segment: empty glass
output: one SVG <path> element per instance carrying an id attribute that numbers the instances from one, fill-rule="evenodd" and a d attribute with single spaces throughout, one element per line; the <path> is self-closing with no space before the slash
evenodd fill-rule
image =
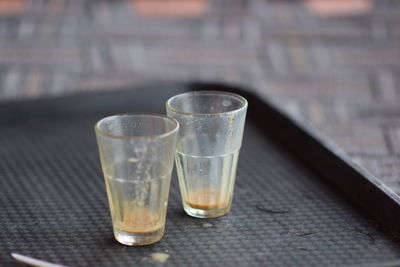
<path id="1" fill-rule="evenodd" d="M 96 124 L 95 129 L 102 168 L 104 175 L 109 204 L 113 223 L 114 233 L 116 240 L 125 245 L 147 245 L 158 241 L 163 237 L 171 174 L 173 167 L 173 158 L 179 125 L 175 120 L 162 115 L 140 114 L 128 114 L 107 117 L 101 120 Z"/>
<path id="2" fill-rule="evenodd" d="M 247 107 L 247 101 L 241 96 L 227 92 L 205 91 L 198 91 L 181 94 L 169 99 L 166 104 L 167 114 L 178 121 L 180 125 L 175 158 L 184 210 L 191 216 L 202 218 L 208 218 L 222 216 L 230 211 L 235 180 L 239 151 L 241 146 Z"/>

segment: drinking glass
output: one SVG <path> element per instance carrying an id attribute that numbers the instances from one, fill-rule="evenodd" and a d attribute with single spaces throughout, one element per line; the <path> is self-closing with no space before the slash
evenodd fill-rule
<path id="1" fill-rule="evenodd" d="M 177 95 L 169 99 L 166 104 L 167 114 L 178 121 L 180 126 L 175 157 L 184 211 L 193 217 L 206 218 L 218 217 L 230 212 L 239 152 L 241 146 L 247 107 L 246 99 L 233 93 L 212 91 L 196 91 Z"/>
<path id="2" fill-rule="evenodd" d="M 176 140 L 179 126 L 175 120 L 162 115 L 142 114 L 123 114 L 104 118 L 96 124 L 95 129 L 99 151 L 101 164 L 104 176 L 109 204 L 113 225 L 114 235 L 117 241 L 126 245 L 147 245 L 158 241 L 163 237 L 167 206 Z"/>

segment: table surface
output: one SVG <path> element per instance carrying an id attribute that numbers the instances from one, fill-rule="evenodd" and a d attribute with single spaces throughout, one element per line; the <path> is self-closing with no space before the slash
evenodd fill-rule
<path id="1" fill-rule="evenodd" d="M 164 112 L 163 99 L 190 89 L 186 85 L 172 84 L 145 88 L 147 95 L 140 90 L 123 91 L 66 98 L 57 101 L 52 113 L 42 112 L 43 108 L 55 102 L 37 101 L 34 111 L 21 109 L 17 116 L 1 110 L 0 133 L 0 171 L 0 266 L 22 266 L 11 259 L 9 252 L 15 252 L 69 266 L 159 266 L 164 256 L 166 266 L 378 266 L 400 266 L 400 243 L 384 231 L 382 227 L 322 180 L 318 172 L 302 162 L 270 135 L 268 127 L 260 127 L 266 116 L 259 116 L 253 111 L 248 113 L 245 133 L 240 153 L 232 210 L 227 216 L 207 220 L 190 217 L 183 213 L 178 180 L 174 173 L 169 196 L 165 235 L 161 241 L 151 246 L 129 247 L 118 244 L 113 237 L 104 182 L 101 174 L 93 126 L 98 119 L 114 112 L 140 111 L 144 108 L 155 113 Z M 91 105 L 81 105 L 89 100 Z M 151 98 L 156 94 L 160 99 Z"/>
<path id="2" fill-rule="evenodd" d="M 150 81 L 181 80 L 219 81 L 249 86 L 268 96 L 300 120 L 305 121 L 341 147 L 357 162 L 379 177 L 396 192 L 400 192 L 400 71 L 400 1 L 392 0 L 331 0 L 284 1 L 270 0 L 187 0 L 157 1 L 131 0 L 98 1 L 38 0 L 0 0 L 0 101 L 22 98 L 35 98 L 87 90 L 107 90 L 124 87 L 130 87 Z M 160 8 L 150 7 L 156 3 L 164 5 Z"/>

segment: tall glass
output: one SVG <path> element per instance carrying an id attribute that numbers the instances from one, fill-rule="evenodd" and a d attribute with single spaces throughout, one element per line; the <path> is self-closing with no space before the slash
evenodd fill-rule
<path id="1" fill-rule="evenodd" d="M 209 218 L 222 216 L 230 211 L 235 180 L 239 151 L 241 146 L 248 101 L 241 96 L 227 92 L 205 91 L 198 91 L 177 95 L 169 99 L 166 104 L 167 114 L 178 121 L 180 125 L 175 158 L 184 210 L 189 215 L 201 218 Z"/>
<path id="2" fill-rule="evenodd" d="M 101 120 L 96 124 L 95 129 L 102 168 L 104 175 L 109 204 L 113 223 L 114 235 L 117 241 L 126 245 L 147 245 L 158 241 L 163 237 L 167 205 L 176 140 L 179 126 L 175 120 L 162 115 L 140 114 L 127 114 L 107 117 Z"/>

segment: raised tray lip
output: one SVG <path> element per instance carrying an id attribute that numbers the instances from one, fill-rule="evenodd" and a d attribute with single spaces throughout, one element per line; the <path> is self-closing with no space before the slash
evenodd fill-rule
<path id="1" fill-rule="evenodd" d="M 21 99 L 0 103 L 0 124 L 15 121 L 23 120 L 30 117 L 49 116 L 48 112 L 43 112 L 49 109 L 53 110 L 51 116 L 66 112 L 70 113 L 80 108 L 87 112 L 95 111 L 95 105 L 91 106 L 86 100 L 89 99 L 121 95 L 154 89 L 166 88 L 183 88 L 187 91 L 193 91 L 212 89 L 232 92 L 243 96 L 249 101 L 249 111 L 263 109 L 262 114 L 270 117 L 268 123 L 275 123 L 274 127 L 268 127 L 268 129 L 275 129 L 275 135 L 271 130 L 271 135 L 287 149 L 293 152 L 301 160 L 320 173 L 323 178 L 344 193 L 368 213 L 381 223 L 396 237 L 400 237 L 400 224 L 396 223 L 400 220 L 400 196 L 393 191 L 374 175 L 361 166 L 355 163 L 346 152 L 306 122 L 295 119 L 292 115 L 266 96 L 247 86 L 218 82 L 162 82 L 158 81 L 145 84 L 104 91 L 92 91 L 76 92 L 66 95 L 46 97 L 35 99 Z M 65 105 L 59 105 L 67 101 L 74 103 L 73 107 L 65 109 Z M 305 146 L 308 150 L 308 156 L 304 158 L 304 152 L 300 156 L 299 151 L 304 151 Z M 290 135 L 277 134 L 278 130 L 289 132 Z M 332 168 L 329 171 L 326 167 Z"/>
<path id="2" fill-rule="evenodd" d="M 305 121 L 301 121 L 297 119 L 289 112 L 285 110 L 281 107 L 276 102 L 272 101 L 267 97 L 262 95 L 255 92 L 253 94 L 263 100 L 267 104 L 274 108 L 278 112 L 284 116 L 292 123 L 297 127 L 306 133 L 312 138 L 319 143 L 328 150 L 332 152 L 335 156 L 339 158 L 366 178 L 367 180 L 375 185 L 380 187 L 382 191 L 391 196 L 396 203 L 400 206 L 400 196 L 394 192 L 391 188 L 384 184 L 377 176 L 373 174 L 364 167 L 353 160 L 349 154 L 331 139 L 316 128 L 311 126 L 310 124 Z"/>

